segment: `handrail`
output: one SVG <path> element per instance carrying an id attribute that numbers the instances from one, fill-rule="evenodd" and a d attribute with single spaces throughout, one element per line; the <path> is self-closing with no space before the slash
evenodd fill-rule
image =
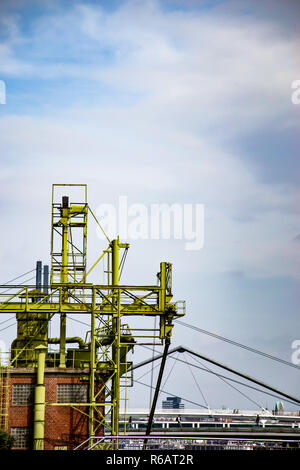
<path id="1" fill-rule="evenodd" d="M 113 436 L 111 435 L 109 436 L 91 436 L 84 441 L 72 450 L 92 450 L 100 444 L 107 440 L 113 441 L 118 439 L 121 440 L 137 440 L 141 441 L 141 450 L 145 450 L 143 447 L 145 435 L 117 435 Z M 243 436 L 239 437 L 225 436 L 218 436 L 217 439 L 221 441 L 228 441 L 257 442 L 255 441 L 264 442 L 271 442 L 282 441 L 282 437 L 278 437 L 272 436 L 265 438 L 261 436 L 257 437 L 248 437 Z M 147 436 L 147 440 L 156 440 L 171 441 L 173 440 L 178 441 L 182 440 L 187 441 L 198 441 L 199 439 L 203 440 L 205 437 L 196 435 L 192 436 L 186 435 L 185 436 L 151 435 L 152 436 Z M 295 442 L 295 439 L 285 439 L 284 437 L 284 442 Z M 91 446 L 82 447 L 90 441 L 93 442 Z M 213 440 L 217 438 L 209 436 L 205 439 Z M 97 439 L 94 443 L 93 441 Z"/>

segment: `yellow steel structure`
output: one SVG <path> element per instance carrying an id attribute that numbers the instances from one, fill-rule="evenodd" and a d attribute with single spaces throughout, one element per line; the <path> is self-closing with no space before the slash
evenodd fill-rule
<path id="1" fill-rule="evenodd" d="M 9 399 L 10 377 L 10 369 L 0 364 L 0 428 L 8 432 L 8 408 Z"/>
<path id="2" fill-rule="evenodd" d="M 38 377 L 36 393 L 34 448 L 42 448 L 44 416 L 43 398 L 44 394 L 43 373 L 45 365 L 57 365 L 56 358 L 47 351 L 48 345 L 59 341 L 59 368 L 73 366 L 86 369 L 89 383 L 89 403 L 68 404 L 82 411 L 88 407 L 89 436 L 95 436 L 103 425 L 113 437 L 119 435 L 120 388 L 122 378 L 126 383 L 128 366 L 127 353 L 137 344 L 161 345 L 170 341 L 174 319 L 185 314 L 185 305 L 183 301 L 172 303 L 172 264 L 165 262 L 160 262 L 160 270 L 157 275 L 158 283 L 154 285 L 120 285 L 120 268 L 129 247 L 128 243 L 121 243 L 119 238 L 111 240 L 106 236 L 109 245 L 87 272 L 87 219 L 89 211 L 100 225 L 87 203 L 87 185 L 52 185 L 51 250 L 51 277 L 47 295 L 27 286 L 10 286 L 10 294 L 0 294 L 0 313 L 16 313 L 18 322 L 18 336 L 12 345 L 10 367 L 29 363 L 37 365 Z M 89 319 L 90 329 L 85 340 L 75 338 L 79 343 L 78 350 L 66 350 L 66 344 L 75 340 L 66 337 L 67 314 L 84 314 Z M 107 284 L 87 283 L 87 276 L 100 260 L 106 257 L 108 280 Z M 155 331 L 151 328 L 133 328 L 124 323 L 124 318 L 130 320 L 134 317 L 148 318 L 159 317 L 159 328 Z M 70 191 L 74 188 L 83 190 L 81 201 L 70 201 L 68 196 L 63 196 L 61 200 L 56 199 L 54 192 L 58 190 Z M 60 315 L 60 339 L 48 338 L 48 325 L 54 315 Z M 120 262 L 120 250 L 124 251 Z"/>

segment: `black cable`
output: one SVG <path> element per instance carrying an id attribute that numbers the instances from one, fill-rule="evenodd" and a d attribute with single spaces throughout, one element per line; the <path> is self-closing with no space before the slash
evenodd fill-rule
<path id="1" fill-rule="evenodd" d="M 227 382 L 228 381 L 224 378 L 215 374 L 221 380 L 229 386 L 235 390 L 250 401 L 260 408 L 262 408 L 262 406 L 260 405 L 252 399 L 247 395 L 239 390 L 238 388 Z M 206 366 L 197 358 L 194 359 L 207 369 L 207 371 L 212 372 L 213 374 L 213 372 L 210 368 Z"/>
<path id="2" fill-rule="evenodd" d="M 208 331 L 200 328 L 193 325 L 188 324 L 177 319 L 173 321 L 175 321 L 179 324 L 186 327 L 198 332 L 203 333 L 210 336 L 226 342 L 232 345 L 240 347 L 244 349 L 260 355 L 268 358 L 288 366 L 293 367 L 300 370 L 300 366 L 271 355 L 267 353 L 261 351 L 254 348 L 250 347 L 229 339 Z"/>
<path id="3" fill-rule="evenodd" d="M 24 284 L 31 280 L 35 278 L 35 276 L 34 276 L 30 278 L 29 278 L 24 281 L 22 285 L 26 285 Z"/>
<path id="4" fill-rule="evenodd" d="M 21 286 L 25 285 L 25 283 L 35 278 L 35 276 L 32 277 L 24 281 L 22 285 L 9 287 L 8 289 L 3 292 L 0 293 L 0 297 L 4 294 L 8 292 L 10 289 L 18 287 L 23 287 Z"/>
<path id="5" fill-rule="evenodd" d="M 9 318 L 5 320 L 1 322 L 0 321 L 0 325 L 1 325 L 11 320 L 11 318 Z"/>
<path id="6" fill-rule="evenodd" d="M 180 398 L 186 402 L 188 402 L 192 404 L 196 405 L 202 408 L 209 409 L 205 406 L 200 404 L 184 398 L 185 397 L 178 397 L 178 395 L 175 395 L 171 393 L 160 389 L 160 392 L 163 393 L 168 394 L 166 395 Z M 142 382 L 136 380 L 134 381 L 149 388 L 151 386 Z M 155 389 L 154 385 L 152 388 L 154 388 Z"/>
<path id="7" fill-rule="evenodd" d="M 86 326 L 90 327 L 90 324 L 88 324 L 72 317 L 70 316 L 68 316 L 68 319 L 70 319 L 74 321 L 82 324 Z"/>
<path id="8" fill-rule="evenodd" d="M 207 401 L 202 390 L 199 385 L 191 368 L 191 365 L 187 362 L 188 367 L 193 378 L 197 388 L 202 396 L 203 399 L 207 407 L 209 408 L 208 402 Z M 178 353 L 177 356 L 175 359 L 175 361 L 178 357 Z M 185 354 L 184 352 L 184 356 L 185 358 Z"/>
<path id="9" fill-rule="evenodd" d="M 1 332 L 11 327 L 12 326 L 16 325 L 18 323 L 16 322 L 12 323 L 11 325 L 9 325 L 2 329 L 0 331 Z"/>
<path id="10" fill-rule="evenodd" d="M 6 285 L 26 275 L 36 270 L 36 268 L 33 269 L 11 280 L 6 282 L 6 283 L 0 285 Z"/>
<path id="11" fill-rule="evenodd" d="M 166 379 L 163 385 L 162 384 L 162 388 L 164 388 L 169 378 L 169 377 L 173 371 L 174 368 L 176 364 L 176 359 L 178 356 L 179 352 L 177 352 L 177 357 L 176 355 L 175 362 L 174 361 L 173 365 L 170 370 Z"/>
<path id="12" fill-rule="evenodd" d="M 129 248 L 125 248 L 124 252 L 123 253 L 119 267 L 119 281 L 121 278 L 122 274 L 125 263 L 126 257 L 127 257 L 128 249 Z"/>
<path id="13" fill-rule="evenodd" d="M 151 372 L 150 370 L 144 373 L 144 374 L 140 376 L 136 379 L 133 378 L 133 381 L 137 380 L 137 381 L 139 380 L 150 373 Z M 157 369 L 160 365 L 159 362 L 158 364 L 154 366 L 151 370 L 153 369 L 153 370 Z M 152 385 L 152 381 L 151 384 L 151 388 L 153 388 Z M 149 409 L 151 407 L 151 403 L 150 401 L 150 405 Z"/>

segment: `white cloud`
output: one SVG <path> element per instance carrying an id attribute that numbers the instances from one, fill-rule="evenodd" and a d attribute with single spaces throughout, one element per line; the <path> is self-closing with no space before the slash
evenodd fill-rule
<path id="1" fill-rule="evenodd" d="M 31 65 L 16 58 L 15 57 L 11 46 L 7 44 L 0 44 L 0 73 L 3 77 L 3 75 L 22 77 L 22 75 L 26 75 L 32 71 L 32 67 Z"/>

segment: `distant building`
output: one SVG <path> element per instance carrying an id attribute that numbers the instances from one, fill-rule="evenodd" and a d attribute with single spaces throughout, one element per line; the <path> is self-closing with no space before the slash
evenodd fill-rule
<path id="1" fill-rule="evenodd" d="M 277 401 L 275 405 L 275 414 L 283 414 L 284 410 L 283 403 L 281 401 Z"/>
<path id="2" fill-rule="evenodd" d="M 181 398 L 179 397 L 175 397 L 171 396 L 173 397 L 166 397 L 168 398 L 164 401 L 162 401 L 162 408 L 165 409 L 182 409 L 184 408 L 184 404 L 181 403 Z"/>

